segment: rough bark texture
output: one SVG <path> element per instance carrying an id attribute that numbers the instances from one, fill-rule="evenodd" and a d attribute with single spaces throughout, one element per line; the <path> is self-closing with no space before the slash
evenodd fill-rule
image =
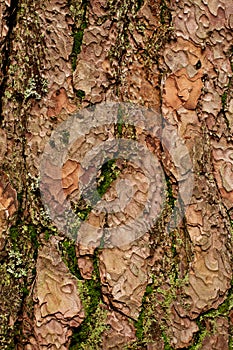
<path id="1" fill-rule="evenodd" d="M 1 349 L 181 349 L 225 350 L 233 347 L 232 235 L 233 225 L 233 159 L 232 38 L 233 22 L 232 3 L 227 0 L 151 0 L 81 0 L 11 0 L 0 0 L 0 55 L 1 115 L 0 140 L 0 259 L 1 263 L 0 334 Z M 182 139 L 193 165 L 194 185 L 192 195 L 186 207 L 178 206 L 178 212 L 185 209 L 185 215 L 178 225 L 174 225 L 174 207 L 178 200 L 179 170 L 183 165 L 187 156 L 182 147 L 175 149 L 180 159 L 173 158 L 158 140 L 128 125 L 123 116 L 111 129 L 88 130 L 84 138 L 73 145 L 62 168 L 63 195 L 59 191 L 59 182 L 52 164 L 48 165 L 47 179 L 51 183 L 46 199 L 56 201 L 58 209 L 65 197 L 69 198 L 77 214 L 99 230 L 96 243 L 90 246 L 88 232 L 84 232 L 86 246 L 69 238 L 55 227 L 42 203 L 39 188 L 40 178 L 39 171 L 42 154 L 52 132 L 74 112 L 106 101 L 111 102 L 129 102 L 149 108 L 163 117 L 154 119 L 152 111 L 150 122 L 161 136 L 170 125 Z M 156 155 L 165 175 L 166 184 L 165 203 L 158 220 L 143 236 L 121 247 L 101 247 L 104 228 L 123 221 L 135 217 L 144 205 L 147 192 L 145 176 L 135 164 L 126 164 L 120 161 L 107 169 L 99 181 L 100 194 L 109 201 L 116 196 L 117 186 L 125 179 L 134 183 L 135 199 L 125 209 L 125 216 L 117 215 L 106 218 L 91 211 L 84 201 L 77 201 L 78 180 L 86 175 L 79 162 L 80 155 L 97 143 L 107 139 L 109 133 L 117 138 L 140 140 Z"/>

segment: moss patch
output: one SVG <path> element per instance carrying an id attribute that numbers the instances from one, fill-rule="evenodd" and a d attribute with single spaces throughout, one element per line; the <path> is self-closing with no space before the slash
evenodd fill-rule
<path id="1" fill-rule="evenodd" d="M 13 317 L 20 316 L 22 312 L 22 307 L 27 305 L 27 298 L 29 294 L 29 291 L 35 277 L 35 261 L 37 257 L 38 244 L 38 234 L 39 232 L 35 226 L 31 224 L 20 222 L 19 216 L 16 224 L 10 228 L 8 240 L 4 250 L 7 254 L 1 262 L 0 269 L 1 278 L 0 282 L 1 296 L 1 309 L 0 342 L 2 346 L 2 349 L 15 349 L 16 345 L 22 342 L 22 324 L 19 317 L 18 321 L 13 326 L 9 326 L 9 314 Z"/>
<path id="2" fill-rule="evenodd" d="M 72 27 L 73 35 L 73 45 L 72 52 L 70 56 L 73 71 L 74 70 L 76 69 L 76 64 L 77 58 L 81 51 L 81 48 L 83 40 L 84 31 L 87 26 L 87 13 L 88 1 L 84 0 L 80 2 L 74 1 L 75 0 L 70 0 L 69 2 L 71 14 L 74 20 L 73 29 Z"/>
<path id="3" fill-rule="evenodd" d="M 78 288 L 80 295 L 81 300 L 85 310 L 85 318 L 81 325 L 78 328 L 74 329 L 69 349 L 72 350 L 84 349 L 85 350 L 94 349 L 98 349 L 101 343 L 101 336 L 103 332 L 107 329 L 106 323 L 106 319 L 107 313 L 103 306 L 101 289 L 101 285 L 99 273 L 98 258 L 98 252 L 99 251 L 95 250 L 93 261 L 94 270 L 92 275 L 92 279 L 88 280 L 78 280 Z M 76 264 L 76 259 L 73 248 L 69 245 L 68 249 L 71 260 L 73 257 L 73 264 Z M 73 265 L 71 270 L 75 272 L 76 277 L 80 278 L 80 272 L 76 273 L 78 268 L 76 265 L 75 271 Z"/>
<path id="4" fill-rule="evenodd" d="M 117 178 L 120 173 L 120 169 L 117 167 L 115 159 L 110 159 L 102 165 L 99 177 L 97 179 L 97 190 L 100 196 L 102 197 L 106 192 L 110 186 L 113 181 L 117 179 Z"/>
<path id="5" fill-rule="evenodd" d="M 84 30 L 82 29 L 78 29 L 73 35 L 74 40 L 73 45 L 71 57 L 72 65 L 72 69 L 75 70 L 76 68 L 76 63 L 78 54 L 81 52 L 81 47 L 83 39 Z"/>
<path id="6" fill-rule="evenodd" d="M 62 243 L 61 246 L 61 248 L 63 260 L 66 264 L 72 274 L 76 276 L 80 281 L 82 278 L 81 274 L 78 268 L 77 261 L 76 253 L 75 249 L 75 245 L 73 242 L 66 238 Z"/>
<path id="7" fill-rule="evenodd" d="M 84 91 L 80 89 L 79 88 L 76 92 L 76 96 L 81 99 L 83 99 L 85 96 L 85 91 Z"/>
<path id="8" fill-rule="evenodd" d="M 232 279 L 231 286 L 226 299 L 216 310 L 213 310 L 213 309 L 202 314 L 197 318 L 196 322 L 199 328 L 199 330 L 196 334 L 194 338 L 194 343 L 187 349 L 190 350 L 198 350 L 202 348 L 202 344 L 204 339 L 212 334 L 214 334 L 215 330 L 215 322 L 216 318 L 221 317 L 225 317 L 229 318 L 229 314 L 230 312 L 233 308 L 233 281 Z M 233 334 L 231 333 L 233 330 L 230 329 L 229 342 L 229 350 L 232 349 L 232 338 Z M 212 323 L 212 330 L 207 329 L 206 325 L 208 321 L 211 325 Z"/>

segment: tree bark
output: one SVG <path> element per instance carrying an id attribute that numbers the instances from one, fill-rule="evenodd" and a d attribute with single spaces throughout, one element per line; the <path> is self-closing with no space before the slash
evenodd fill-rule
<path id="1" fill-rule="evenodd" d="M 1 349 L 204 349 L 232 349 L 233 343 L 232 237 L 233 223 L 233 159 L 232 40 L 233 16 L 230 1 L 181 0 L 122 0 L 50 0 L 0 0 L 1 30 L 0 119 L 0 259 L 1 263 L 0 338 Z M 97 191 L 81 196 L 81 183 L 91 186 L 91 177 L 102 158 L 94 153 L 94 147 L 104 146 L 103 154 L 111 154 L 96 174 Z M 107 145 L 115 139 L 121 146 L 125 141 L 127 157 L 114 155 Z M 98 211 L 98 203 L 118 203 L 118 209 L 113 213 L 106 209 Z M 84 154 L 92 154 L 88 164 L 84 165 Z M 114 236 L 111 227 L 121 227 Z M 136 153 L 130 147 L 141 144 Z M 98 197 L 87 202 L 94 192 Z"/>

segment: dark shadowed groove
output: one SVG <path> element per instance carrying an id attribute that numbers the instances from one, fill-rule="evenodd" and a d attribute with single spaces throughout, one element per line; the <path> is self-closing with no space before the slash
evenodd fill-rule
<path id="1" fill-rule="evenodd" d="M 19 5 L 20 0 L 11 0 L 10 6 L 8 9 L 8 13 L 6 17 L 6 22 L 9 29 L 5 38 L 3 41 L 2 46 L 2 62 L 1 73 L 3 77 L 0 86 L 0 123 L 2 123 L 3 119 L 3 98 L 8 77 L 7 74 L 9 66 L 10 61 L 10 57 L 12 49 L 13 32 L 15 25 L 16 27 L 17 20 L 17 16 Z"/>

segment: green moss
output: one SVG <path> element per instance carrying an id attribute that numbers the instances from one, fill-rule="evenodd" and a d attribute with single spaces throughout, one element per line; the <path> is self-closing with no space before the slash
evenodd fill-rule
<path id="1" fill-rule="evenodd" d="M 229 313 L 233 308 L 233 279 L 231 282 L 231 287 L 228 292 L 227 298 L 226 299 L 216 310 L 212 310 L 208 311 L 204 314 L 200 316 L 200 321 L 201 321 L 207 318 L 210 319 L 215 319 L 216 317 L 223 316 L 227 317 Z"/>
<path id="2" fill-rule="evenodd" d="M 136 336 L 139 341 L 143 341 L 143 340 L 145 336 L 145 322 L 149 321 L 148 318 L 148 314 L 146 314 L 146 311 L 144 307 L 145 305 L 148 301 L 148 297 L 152 294 L 154 290 L 153 283 L 147 285 L 145 293 L 142 300 L 142 304 L 141 311 L 139 315 L 138 319 L 135 323 L 136 332 Z"/>
<path id="3" fill-rule="evenodd" d="M 163 330 L 161 334 L 164 342 L 164 350 L 174 350 L 174 349 L 170 344 L 169 338 L 167 336 L 165 331 Z"/>
<path id="4" fill-rule="evenodd" d="M 38 236 L 40 232 L 40 230 L 33 225 L 28 225 L 26 230 L 28 233 L 31 241 L 36 251 L 37 251 L 37 250 L 39 246 Z M 37 257 L 35 256 L 34 256 L 35 258 Z"/>
<path id="5" fill-rule="evenodd" d="M 74 70 L 76 69 L 76 65 L 77 57 L 80 53 L 83 40 L 84 31 L 87 26 L 87 22 L 86 17 L 88 1 L 83 0 L 82 2 L 78 2 L 71 0 L 70 2 L 69 0 L 70 6 L 70 10 L 74 20 L 73 31 L 73 45 L 72 52 L 70 56 L 71 60 L 72 68 Z"/>
<path id="6" fill-rule="evenodd" d="M 19 232 L 18 228 L 14 226 L 10 228 L 9 235 L 14 246 L 15 246 L 18 240 L 20 232 L 19 234 Z"/>
<path id="7" fill-rule="evenodd" d="M 227 99 L 227 92 L 225 91 L 222 96 L 221 98 L 222 102 L 222 106 L 223 110 L 225 110 Z"/>
<path id="8" fill-rule="evenodd" d="M 96 249 L 95 251 L 93 261 L 94 270 L 92 275 L 92 279 L 83 281 L 78 280 L 78 287 L 80 295 L 81 300 L 85 310 L 85 318 L 81 325 L 76 329 L 74 330 L 69 350 L 75 350 L 82 349 L 86 350 L 93 349 L 98 349 L 101 342 L 101 336 L 104 330 L 107 328 L 106 323 L 106 311 L 103 309 L 102 304 L 101 282 L 100 281 L 98 261 L 98 253 Z"/>
<path id="9" fill-rule="evenodd" d="M 76 253 L 75 248 L 75 244 L 67 238 L 62 242 L 62 246 L 61 247 L 63 259 L 72 274 L 76 276 L 80 281 L 82 278 L 81 274 L 78 268 L 77 261 Z"/>
<path id="10" fill-rule="evenodd" d="M 118 109 L 117 116 L 117 122 L 115 126 L 115 134 L 116 138 L 123 138 L 136 140 L 136 129 L 134 125 L 130 125 L 127 121 L 127 114 L 125 114 L 124 110 L 121 105 L 120 105 Z"/>
<path id="11" fill-rule="evenodd" d="M 162 25 L 169 24 L 171 23 L 172 18 L 171 13 L 167 5 L 167 1 L 166 0 L 162 0 L 160 7 L 160 20 Z"/>
<path id="12" fill-rule="evenodd" d="M 88 205 L 86 200 L 81 196 L 77 203 L 71 203 L 73 211 L 75 212 L 80 220 L 85 221 L 88 217 L 88 216 L 92 209 L 109 188 L 112 182 L 117 179 L 118 175 L 119 175 L 121 170 L 117 167 L 115 159 L 110 159 L 102 165 L 99 175 L 96 179 L 97 185 L 97 191 L 93 192 L 92 188 L 88 193 L 85 193 L 85 197 L 88 198 Z M 74 229 L 78 229 L 79 224 L 77 222 L 77 227 Z"/>
<path id="13" fill-rule="evenodd" d="M 78 212 L 77 214 L 79 218 L 83 221 L 84 221 L 86 220 L 88 216 L 91 211 L 91 207 L 89 206 L 88 205 L 85 209 L 78 211 Z"/>
<path id="14" fill-rule="evenodd" d="M 76 68 L 76 63 L 78 54 L 81 52 L 81 47 L 83 39 L 83 35 L 84 33 L 82 29 L 80 29 L 75 33 L 73 35 L 73 39 L 74 37 L 72 52 L 71 56 L 72 64 L 72 69 L 75 70 Z"/>
<path id="15" fill-rule="evenodd" d="M 226 299 L 216 310 L 212 309 L 202 314 L 197 318 L 196 322 L 199 328 L 199 330 L 196 334 L 194 338 L 194 343 L 187 349 L 192 350 L 198 350 L 202 348 L 202 344 L 204 339 L 208 336 L 215 333 L 216 329 L 215 320 L 219 317 L 227 317 L 229 316 L 229 312 L 233 309 L 233 281 L 232 279 L 231 286 Z M 211 325 L 212 323 L 212 330 L 207 329 L 206 326 L 206 321 L 208 321 Z M 232 349 L 230 342 L 229 344 L 229 349 Z M 231 340 L 231 335 L 230 338 Z"/>
<path id="16" fill-rule="evenodd" d="M 45 230 L 44 234 L 44 238 L 47 242 L 52 234 L 49 230 Z"/>
<path id="17" fill-rule="evenodd" d="M 117 167 L 115 159 L 110 159 L 102 165 L 101 172 L 100 176 L 97 179 L 97 190 L 100 196 L 102 197 L 106 192 L 110 186 L 113 181 L 117 179 L 117 177 L 120 173 L 120 169 Z"/>
<path id="18" fill-rule="evenodd" d="M 139 10 L 142 6 L 144 4 L 144 0 L 137 0 L 137 11 L 139 11 Z"/>
<path id="19" fill-rule="evenodd" d="M 30 292 L 29 289 L 25 286 L 23 286 L 22 289 L 23 296 L 24 298 L 28 296 Z"/>
<path id="20" fill-rule="evenodd" d="M 81 100 L 82 99 L 85 97 L 85 91 L 79 89 L 79 90 L 76 91 L 77 98 L 78 96 Z"/>
<path id="21" fill-rule="evenodd" d="M 30 99 L 28 98 L 33 98 L 37 100 L 39 100 L 48 93 L 48 81 L 37 75 L 36 76 L 32 75 L 28 80 L 27 85 L 25 88 L 24 92 L 24 96 L 25 100 Z"/>
<path id="22" fill-rule="evenodd" d="M 122 138 L 123 134 L 123 124 L 124 126 L 123 111 L 121 106 L 120 104 L 118 109 L 117 116 L 117 120 L 118 120 L 115 131 L 116 137 Z"/>
<path id="23" fill-rule="evenodd" d="M 200 350 L 202 347 L 203 341 L 210 333 L 205 327 L 198 319 L 196 322 L 198 324 L 199 330 L 197 334 L 195 335 L 194 340 L 194 344 L 189 347 L 188 349 L 191 350 Z"/>
<path id="24" fill-rule="evenodd" d="M 106 322 L 107 312 L 99 305 L 98 305 L 91 317 L 87 317 L 84 321 L 78 334 L 74 333 L 69 349 L 72 350 L 77 350 L 82 349 L 84 350 L 101 349 L 101 337 L 103 332 L 107 329 Z"/>
<path id="25" fill-rule="evenodd" d="M 74 329 L 70 345 L 70 350 L 75 350 L 82 349 L 86 350 L 93 349 L 97 349 L 101 341 L 101 336 L 104 330 L 107 328 L 106 323 L 106 312 L 102 306 L 102 300 L 101 285 L 99 273 L 98 258 L 98 253 L 96 249 L 93 258 L 93 263 L 94 271 L 93 269 L 92 279 L 88 280 L 84 280 L 82 277 L 77 264 L 77 260 L 74 242 L 66 239 L 62 242 L 60 247 L 64 261 L 68 267 L 72 274 L 76 276 L 78 280 L 78 288 L 81 301 L 84 307 L 85 314 L 85 318 L 79 327 Z"/>
<path id="26" fill-rule="evenodd" d="M 9 253 L 15 262 L 13 263 L 17 265 L 17 261 L 22 260 L 22 266 L 25 266 L 25 268 L 21 268 L 26 271 L 25 269 L 27 265 L 27 259 L 28 255 L 27 251 L 31 251 L 30 252 L 35 260 L 37 257 L 37 253 L 39 245 L 38 238 L 39 232 L 40 234 L 40 229 L 31 224 L 19 223 L 19 219 L 17 220 L 18 224 L 11 227 L 9 231 L 9 236 L 11 240 L 12 248 Z M 23 255 L 25 251 L 26 255 Z M 16 275 L 19 275 L 18 271 Z M 22 272 L 19 274 L 22 275 Z"/>
<path id="27" fill-rule="evenodd" d="M 21 223 L 15 226 L 10 227 L 9 234 L 12 244 L 14 248 L 18 247 L 22 244 L 23 238 L 29 238 L 35 249 L 37 249 L 39 245 L 38 240 L 38 233 L 36 228 L 34 225 Z"/>
<path id="28" fill-rule="evenodd" d="M 167 199 L 168 203 L 173 210 L 175 206 L 176 199 L 173 195 L 172 184 L 170 179 L 168 175 L 166 174 L 165 173 L 165 177 L 167 188 Z"/>
<path id="29" fill-rule="evenodd" d="M 92 208 L 92 206 L 87 204 L 83 196 L 81 196 L 77 203 L 71 203 L 73 211 L 76 213 L 80 220 L 84 221 L 88 218 L 88 214 L 91 212 Z M 93 206 L 96 202 L 94 199 L 92 194 L 91 193 L 89 197 L 92 204 Z"/>
<path id="30" fill-rule="evenodd" d="M 1 296 L 1 313 L 7 316 L 5 325 L 0 325 L 0 341 L 3 349 L 5 349 L 5 344 L 7 344 L 6 349 L 10 349 L 12 344 L 16 342 L 21 341 L 23 336 L 22 331 L 22 318 L 17 318 L 21 310 L 22 305 L 27 305 L 27 300 L 31 286 L 35 278 L 35 262 L 37 257 L 38 245 L 38 234 L 40 233 L 40 229 L 30 223 L 19 221 L 23 218 L 19 215 L 16 220 L 16 224 L 9 229 L 9 235 L 5 249 L 6 255 L 0 266 L 0 272 L 1 278 L 0 282 Z M 8 320 L 10 315 L 18 320 L 13 327 L 9 327 Z M 1 327 L 5 327 L 5 330 Z"/>
<path id="31" fill-rule="evenodd" d="M 231 335 L 230 334 L 229 341 L 229 350 L 232 350 L 233 348 L 233 336 Z"/>
<path id="32" fill-rule="evenodd" d="M 152 281 L 147 287 L 142 302 L 141 312 L 140 313 L 137 321 L 135 322 L 136 334 L 138 340 L 135 343 L 128 347 L 128 349 L 141 349 L 149 343 L 154 341 L 156 339 L 163 339 L 164 343 L 165 349 L 170 350 L 172 349 L 167 332 L 167 320 L 169 319 L 170 309 L 171 305 L 176 298 L 178 292 L 187 282 L 187 276 L 183 279 L 178 279 L 175 275 L 172 269 L 169 274 L 170 284 L 170 288 L 168 282 L 166 289 L 161 287 L 158 279 L 153 275 L 151 275 Z M 159 323 L 156 319 L 158 304 L 159 308 L 164 310 L 164 317 Z"/>

